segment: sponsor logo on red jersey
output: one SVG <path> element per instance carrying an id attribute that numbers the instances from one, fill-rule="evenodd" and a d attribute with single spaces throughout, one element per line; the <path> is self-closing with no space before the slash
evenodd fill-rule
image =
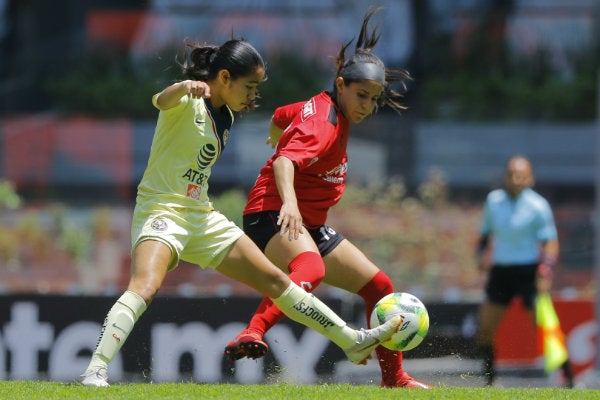
<path id="1" fill-rule="evenodd" d="M 338 184 L 342 184 L 345 180 L 345 176 L 347 172 L 348 168 L 347 162 L 344 162 L 331 169 L 322 174 L 317 175 L 324 180 L 331 183 Z"/>
<path id="2" fill-rule="evenodd" d="M 301 118 L 302 120 L 303 121 L 307 119 L 311 116 L 316 114 L 316 109 L 315 100 L 311 98 L 308 102 L 306 102 L 302 108 Z"/>

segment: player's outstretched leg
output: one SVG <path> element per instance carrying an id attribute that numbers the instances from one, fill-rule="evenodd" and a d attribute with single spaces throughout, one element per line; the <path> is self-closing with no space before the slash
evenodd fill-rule
<path id="1" fill-rule="evenodd" d="M 389 339 L 398 329 L 403 320 L 398 315 L 376 328 L 367 330 L 356 330 L 347 326 L 346 322 L 342 319 L 317 298 L 302 289 L 291 281 L 289 286 L 279 298 L 272 299 L 275 305 L 290 318 L 305 325 L 328 338 L 343 350 L 351 361 L 358 364 L 364 364 L 378 344 Z"/>

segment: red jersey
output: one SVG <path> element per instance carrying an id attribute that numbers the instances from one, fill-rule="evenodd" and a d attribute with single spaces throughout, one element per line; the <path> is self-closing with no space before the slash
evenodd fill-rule
<path id="1" fill-rule="evenodd" d="M 249 194 L 244 214 L 265 211 L 280 211 L 282 204 L 275 181 L 272 164 L 280 156 L 284 156 L 292 161 L 295 166 L 294 187 L 304 225 L 313 228 L 325 224 L 328 210 L 339 201 L 345 188 L 347 168 L 347 144 L 349 133 L 349 122 L 342 114 L 327 92 L 323 92 L 304 102 L 295 103 L 277 108 L 273 116 L 273 122 L 279 127 L 285 130 L 280 138 L 274 155 L 267 161 Z"/>

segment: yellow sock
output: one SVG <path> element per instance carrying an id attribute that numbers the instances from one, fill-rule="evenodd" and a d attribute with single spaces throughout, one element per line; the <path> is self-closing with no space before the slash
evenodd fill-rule
<path id="1" fill-rule="evenodd" d="M 96 349 L 93 354 L 88 369 L 102 367 L 106 368 L 118 352 L 131 332 L 137 320 L 146 309 L 146 304 L 142 297 L 131 291 L 126 291 L 117 301 L 110 310 L 106 317 L 99 339 Z"/>
<path id="2" fill-rule="evenodd" d="M 326 305 L 313 295 L 305 291 L 293 282 L 290 285 L 281 296 L 272 300 L 277 307 L 290 318 L 316 331 L 329 339 L 343 349 L 346 349 L 356 344 L 357 334 L 355 330 L 347 326 L 346 322 L 342 319 Z"/>

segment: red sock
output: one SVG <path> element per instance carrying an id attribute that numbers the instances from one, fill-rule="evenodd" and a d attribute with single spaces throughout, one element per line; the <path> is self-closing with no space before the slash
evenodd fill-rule
<path id="1" fill-rule="evenodd" d="M 398 382 L 403 380 L 405 373 L 402 367 L 402 361 L 403 359 L 402 352 L 390 350 L 382 346 L 377 346 L 376 352 L 382 375 L 382 385 L 387 386 L 396 386 Z M 375 305 L 380 299 L 386 295 L 394 292 L 393 284 L 391 280 L 385 272 L 379 271 L 366 285 L 362 287 L 358 293 L 365 300 L 366 310 L 367 324 L 370 325 L 370 316 Z"/>
<path id="2" fill-rule="evenodd" d="M 307 251 L 296 256 L 290 263 L 288 267 L 290 279 L 308 292 L 313 291 L 321 282 L 325 274 L 325 266 L 320 254 L 311 251 Z M 270 298 L 265 297 L 259 305 L 248 324 L 247 329 L 264 336 L 265 332 L 286 316 L 273 304 Z"/>

